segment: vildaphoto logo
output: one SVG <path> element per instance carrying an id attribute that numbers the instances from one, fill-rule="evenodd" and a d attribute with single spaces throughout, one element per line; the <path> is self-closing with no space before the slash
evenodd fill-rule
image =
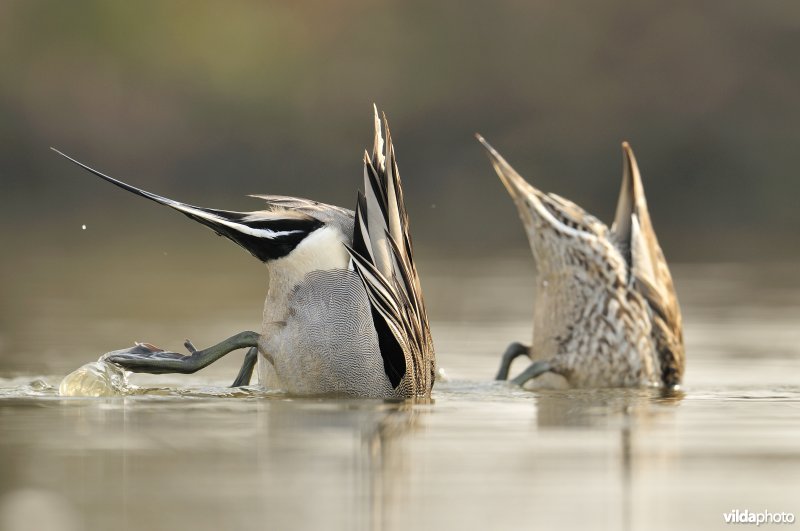
<path id="1" fill-rule="evenodd" d="M 795 521 L 795 514 L 788 512 L 772 512 L 768 511 L 754 512 L 747 509 L 741 510 L 735 509 L 727 513 L 723 513 L 723 517 L 726 524 L 748 524 L 758 526 L 764 524 L 793 524 Z"/>

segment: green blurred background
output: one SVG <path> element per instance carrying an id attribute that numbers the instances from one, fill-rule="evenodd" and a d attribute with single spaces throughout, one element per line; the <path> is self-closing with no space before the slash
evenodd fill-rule
<path id="1" fill-rule="evenodd" d="M 200 205 L 246 210 L 260 207 L 246 193 L 296 194 L 352 208 L 361 177 L 360 155 L 371 139 L 371 104 L 375 101 L 391 120 L 417 246 L 474 254 L 526 245 L 516 213 L 472 135 L 479 130 L 533 183 L 571 198 L 606 221 L 612 215 L 621 167 L 620 141 L 629 139 L 637 153 L 657 231 L 672 261 L 785 260 L 797 254 L 800 141 L 800 3 L 793 1 L 660 2 L 584 1 L 220 2 L 0 1 L 0 150 L 2 244 L 10 261 L 21 247 L 49 247 L 54 256 L 115 238 L 141 242 L 140 252 L 161 251 L 162 243 L 176 247 L 202 230 L 175 216 L 91 179 L 48 150 L 53 145 L 111 174 L 157 192 Z M 78 229 L 84 224 L 95 233 L 91 240 Z"/>
<path id="2" fill-rule="evenodd" d="M 187 335 L 201 349 L 244 329 L 260 330 L 266 279 L 261 263 L 183 216 L 105 184 L 52 153 L 50 145 L 129 183 L 190 203 L 226 209 L 259 209 L 249 193 L 300 195 L 352 208 L 362 181 L 361 153 L 372 143 L 372 102 L 388 114 L 392 127 L 438 359 L 456 385 L 438 388 L 436 413 L 367 406 L 297 407 L 299 403 L 234 401 L 234 405 L 145 403 L 9 401 L 0 418 L 0 495 L 30 486 L 80 511 L 87 528 L 241 528 L 261 522 L 323 522 L 335 528 L 377 491 L 390 527 L 439 528 L 490 519 L 496 529 L 590 521 L 613 528 L 620 514 L 631 527 L 679 528 L 689 522 L 719 522 L 719 512 L 742 507 L 797 511 L 797 415 L 800 303 L 798 230 L 800 226 L 800 0 L 683 0 L 305 1 L 0 0 L 0 386 L 35 396 L 39 374 L 51 383 L 105 352 L 145 340 L 179 352 Z M 632 142 L 642 171 L 654 225 L 673 271 L 686 325 L 687 393 L 680 408 L 632 395 L 519 396 L 458 382 L 489 380 L 509 341 L 530 341 L 534 266 L 517 213 L 475 138 L 479 131 L 533 184 L 573 200 L 610 222 L 622 171 L 621 140 Z M 138 385 L 230 384 L 243 358 L 238 352 L 205 369 L 198 377 L 135 377 Z"/>
<path id="3" fill-rule="evenodd" d="M 554 1 L 434 2 L 164 2 L 0 0 L 0 315 L 0 372 L 63 374 L 107 351 L 142 339 L 178 351 L 185 335 L 205 346 L 242 329 L 259 329 L 266 282 L 263 267 L 244 252 L 176 213 L 119 190 L 82 171 L 49 150 L 50 145 L 132 184 L 194 204 L 237 210 L 259 209 L 249 193 L 293 194 L 352 208 L 362 180 L 361 154 L 372 142 L 372 102 L 388 113 L 396 146 L 432 323 L 519 323 L 519 331 L 503 335 L 484 349 L 494 357 L 510 341 L 529 337 L 533 262 L 516 211 L 473 135 L 481 131 L 533 184 L 571 199 L 608 222 L 614 210 L 622 166 L 620 142 L 628 139 L 636 149 L 655 225 L 690 323 L 700 280 L 679 263 L 749 262 L 792 265 L 798 256 L 800 131 L 800 3 L 793 1 L 558 2 Z M 793 280 L 772 288 L 761 264 L 745 274 L 759 279 L 758 289 L 743 290 L 741 281 L 724 283 L 739 302 L 753 303 L 754 293 L 792 292 Z M 441 363 L 452 367 L 461 362 L 457 345 L 443 341 Z M 220 375 L 236 372 L 237 356 L 220 365 Z M 705 270 L 714 278 L 723 274 L 717 266 Z"/>

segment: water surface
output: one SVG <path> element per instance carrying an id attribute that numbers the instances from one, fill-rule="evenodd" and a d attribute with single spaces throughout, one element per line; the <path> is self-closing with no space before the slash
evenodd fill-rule
<path id="1" fill-rule="evenodd" d="M 397 403 L 372 400 L 300 399 L 254 389 L 228 390 L 242 356 L 238 353 L 193 376 L 133 376 L 142 392 L 119 398 L 60 398 L 55 388 L 66 373 L 110 350 L 144 339 L 177 350 L 186 334 L 200 347 L 242 329 L 258 327 L 263 280 L 260 269 L 237 280 L 206 270 L 182 273 L 161 262 L 161 281 L 151 286 L 129 271 L 76 273 L 72 284 L 56 289 L 35 269 L 5 292 L 27 294 L 13 312 L 4 308 L 0 339 L 0 529 L 285 529 L 712 529 L 725 527 L 722 514 L 734 509 L 800 512 L 800 290 L 790 267 L 756 268 L 730 265 L 676 266 L 675 274 L 684 308 L 689 366 L 683 391 L 667 394 L 652 390 L 528 391 L 489 381 L 505 344 L 530 336 L 530 261 L 518 260 L 462 263 L 456 268 L 432 260 L 423 271 L 440 364 L 447 374 L 430 401 Z M 127 274 L 131 285 L 118 285 L 112 279 Z"/>

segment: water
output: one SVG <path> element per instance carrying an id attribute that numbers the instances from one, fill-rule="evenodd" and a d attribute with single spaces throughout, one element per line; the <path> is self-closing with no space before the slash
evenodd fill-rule
<path id="1" fill-rule="evenodd" d="M 725 528 L 723 513 L 735 509 L 800 512 L 800 286 L 791 267 L 760 268 L 728 265 L 674 267 L 686 321 L 688 368 L 683 391 L 665 395 L 655 390 L 528 391 L 489 381 L 507 342 L 528 339 L 530 314 L 529 261 L 523 256 L 499 262 L 421 262 L 440 364 L 449 376 L 437 384 L 431 401 L 395 403 L 371 400 L 300 399 L 252 388 L 228 390 L 242 357 L 238 353 L 193 376 L 133 376 L 137 391 L 125 397 L 61 398 L 56 391 L 62 376 L 106 352 L 144 339 L 176 351 L 188 332 L 199 347 L 258 324 L 263 282 L 260 268 L 231 279 L 211 267 L 185 271 L 185 260 L 138 263 L 110 272 L 67 270 L 68 280 L 55 289 L 44 268 L 31 267 L 23 279 L 2 287 L 22 302 L 0 315 L 0 529 L 197 529 L 709 529 Z"/>

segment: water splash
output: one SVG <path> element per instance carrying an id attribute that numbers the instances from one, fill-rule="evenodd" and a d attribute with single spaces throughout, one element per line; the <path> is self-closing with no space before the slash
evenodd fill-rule
<path id="1" fill-rule="evenodd" d="M 0 399 L 5 398 L 20 398 L 24 397 L 35 398 L 44 398 L 57 396 L 57 389 L 47 381 L 47 377 L 28 377 L 0 378 Z"/>
<path id="2" fill-rule="evenodd" d="M 99 397 L 122 396 L 133 391 L 136 387 L 128 385 L 126 372 L 116 365 L 105 361 L 101 358 L 100 360 L 86 364 L 64 377 L 59 386 L 58 390 L 60 396 L 71 397 Z"/>

